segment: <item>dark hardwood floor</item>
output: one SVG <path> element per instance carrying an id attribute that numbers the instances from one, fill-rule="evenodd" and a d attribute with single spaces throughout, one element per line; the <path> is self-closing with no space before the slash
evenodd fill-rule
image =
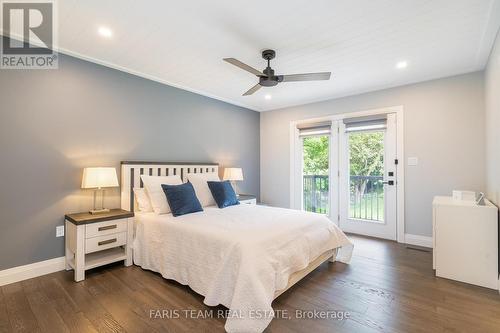
<path id="1" fill-rule="evenodd" d="M 265 332 L 500 332 L 500 295 L 495 291 L 434 277 L 431 252 L 411 249 L 397 243 L 355 236 L 351 236 L 355 243 L 354 257 L 350 265 L 325 263 L 273 302 L 273 309 L 286 311 L 292 319 L 274 319 Z M 215 313 L 223 307 L 211 308 L 204 305 L 201 297 L 186 287 L 134 266 L 127 268 L 120 265 L 112 265 L 89 272 L 84 282 L 74 284 L 72 272 L 60 272 L 1 287 L 0 300 L 0 332 L 187 332 L 223 332 L 224 318 L 187 319 L 182 313 L 179 318 L 161 319 L 150 318 L 151 310 L 201 310 L 214 311 L 200 314 Z M 296 310 L 336 310 L 349 312 L 350 317 L 344 320 L 324 319 L 297 319 L 294 314 Z"/>

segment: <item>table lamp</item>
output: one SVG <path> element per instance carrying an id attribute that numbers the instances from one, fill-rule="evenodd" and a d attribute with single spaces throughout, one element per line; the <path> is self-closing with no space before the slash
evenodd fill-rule
<path id="1" fill-rule="evenodd" d="M 225 168 L 223 178 L 223 180 L 229 180 L 233 186 L 234 189 L 235 187 L 235 182 L 244 180 L 243 173 L 241 168 Z M 239 197 L 239 194 L 237 194 L 237 197 Z"/>
<path id="2" fill-rule="evenodd" d="M 117 176 L 116 169 L 112 167 L 92 167 L 90 168 L 84 168 L 82 182 L 82 189 L 94 189 L 93 208 L 94 209 L 90 210 L 90 214 L 96 214 L 108 212 L 111 210 L 104 208 L 104 192 L 103 188 L 112 187 L 119 187 Z M 100 208 L 96 207 L 96 199 L 98 191 L 102 192 L 101 197 L 101 203 Z"/>

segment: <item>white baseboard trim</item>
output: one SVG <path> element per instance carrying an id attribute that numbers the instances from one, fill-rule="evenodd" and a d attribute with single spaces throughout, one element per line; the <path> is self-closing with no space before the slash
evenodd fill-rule
<path id="1" fill-rule="evenodd" d="M 21 281 L 40 276 L 63 270 L 65 269 L 65 257 L 60 257 L 51 259 L 26 265 L 12 268 L 0 271 L 0 286 L 1 286 Z"/>
<path id="2" fill-rule="evenodd" d="M 432 248 L 433 246 L 433 241 L 432 237 L 417 235 L 409 234 L 405 234 L 405 243 L 407 244 L 425 247 Z"/>

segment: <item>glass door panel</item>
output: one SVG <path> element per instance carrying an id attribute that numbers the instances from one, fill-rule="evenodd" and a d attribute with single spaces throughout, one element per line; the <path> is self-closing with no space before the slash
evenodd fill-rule
<path id="1" fill-rule="evenodd" d="M 365 220 L 371 222 L 384 222 L 384 206 L 385 208 L 383 180 L 384 168 L 384 131 L 376 132 L 358 132 L 348 133 L 349 175 L 349 218 Z"/>

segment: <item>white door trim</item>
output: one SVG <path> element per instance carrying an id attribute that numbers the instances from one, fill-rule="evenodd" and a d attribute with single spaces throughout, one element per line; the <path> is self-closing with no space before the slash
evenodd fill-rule
<path id="1" fill-rule="evenodd" d="M 297 190 L 295 185 L 297 182 L 297 166 L 301 164 L 298 154 L 298 148 L 299 141 L 297 125 L 301 123 L 305 123 L 325 121 L 338 121 L 347 118 L 368 116 L 392 113 L 397 113 L 397 155 L 398 163 L 396 167 L 397 171 L 397 240 L 400 244 L 405 242 L 405 211 L 404 182 L 405 178 L 404 157 L 404 108 L 402 105 L 383 108 L 337 114 L 320 117 L 311 118 L 296 120 L 290 122 L 290 208 L 295 209 L 301 209 L 301 192 Z"/>
<path id="2" fill-rule="evenodd" d="M 302 205 L 302 181 L 297 175 L 302 173 L 301 170 L 296 169 L 302 168 L 301 155 L 301 149 L 302 143 L 299 137 L 299 131 L 296 125 L 290 127 L 290 138 L 291 146 L 294 148 L 290 150 L 290 165 L 293 165 L 293 173 L 290 173 L 290 208 L 297 209 L 301 209 Z M 298 187 L 301 189 L 297 191 L 294 190 Z"/>
<path id="3" fill-rule="evenodd" d="M 329 161 L 329 179 L 330 189 L 340 187 L 339 168 L 339 163 L 331 163 L 332 160 L 339 161 L 340 155 L 339 148 L 338 150 L 339 145 L 338 144 L 340 139 L 339 130 L 339 122 L 332 122 L 331 135 L 330 134 L 329 151 L 330 156 Z M 340 194 L 336 191 L 329 190 L 329 196 L 330 210 L 329 214 L 331 220 L 339 226 L 340 226 L 340 201 L 338 195 Z"/>

